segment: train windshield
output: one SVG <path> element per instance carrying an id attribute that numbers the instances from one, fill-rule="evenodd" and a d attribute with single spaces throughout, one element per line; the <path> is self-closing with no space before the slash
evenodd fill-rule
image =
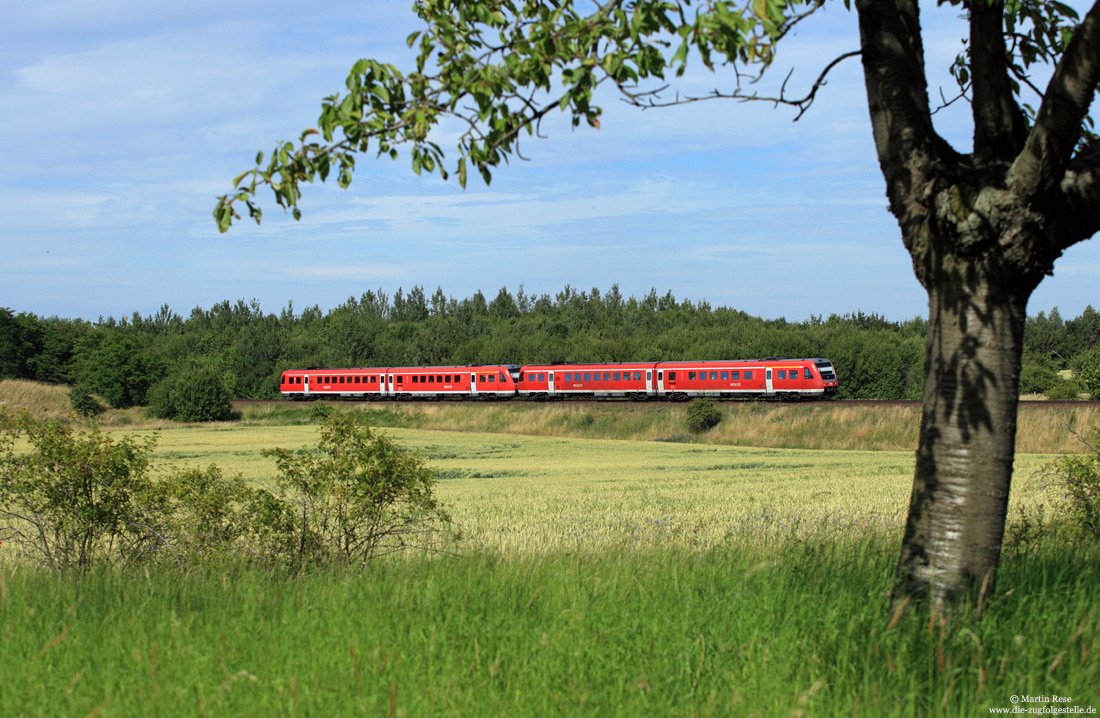
<path id="1" fill-rule="evenodd" d="M 815 360 L 815 364 L 823 380 L 828 381 L 836 379 L 835 371 L 833 365 L 829 362 L 825 360 Z"/>

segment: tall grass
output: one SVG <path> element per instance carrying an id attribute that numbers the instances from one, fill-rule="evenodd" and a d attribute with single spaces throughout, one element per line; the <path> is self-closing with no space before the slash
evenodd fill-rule
<path id="1" fill-rule="evenodd" d="M 720 403 L 723 419 L 717 427 L 697 436 L 687 430 L 684 403 L 620 403 L 592 404 L 515 402 L 498 404 L 435 402 L 397 404 L 332 404 L 340 410 L 362 410 L 376 426 L 577 438 L 664 441 L 773 448 L 910 451 L 917 447 L 921 407 L 917 404 L 899 405 L 895 404 L 847 406 L 832 404 Z M 1100 407 L 1086 402 L 1079 406 L 1050 405 L 1022 402 L 1018 416 L 1017 452 L 1046 454 L 1076 452 L 1082 448 L 1070 428 L 1084 435 L 1100 426 Z M 312 406 L 277 404 L 242 407 L 244 423 L 309 423 Z"/>
<path id="2" fill-rule="evenodd" d="M 481 554 L 456 558 L 437 557 L 375 564 L 362 574 L 325 572 L 290 578 L 232 565 L 192 574 L 100 572 L 77 581 L 22 570 L 5 573 L 1 587 L 0 716 L 274 715 L 557 715 L 850 716 L 975 715 L 1009 706 L 1012 695 L 1066 696 L 1080 708 L 1100 707 L 1100 613 L 1094 599 L 1100 568 L 1096 547 L 1067 551 L 1055 545 L 1005 563 L 996 593 L 985 597 L 982 616 L 973 613 L 945 621 L 921 611 L 894 614 L 888 604 L 894 543 L 870 534 L 847 543 L 812 537 L 765 550 L 736 543 L 701 553 L 668 549 L 592 554 L 560 553 L 532 560 Z"/>

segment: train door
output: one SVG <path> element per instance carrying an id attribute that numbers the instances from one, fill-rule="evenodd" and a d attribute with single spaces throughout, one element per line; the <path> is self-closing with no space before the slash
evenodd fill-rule
<path id="1" fill-rule="evenodd" d="M 307 399 L 310 396 L 309 375 L 303 375 L 303 389 L 304 395 Z"/>
<path id="2" fill-rule="evenodd" d="M 471 396 L 475 397 L 478 396 L 477 377 L 476 373 L 471 373 L 470 378 Z"/>
<path id="3" fill-rule="evenodd" d="M 647 369 L 645 379 L 646 392 L 648 396 L 654 396 L 656 392 L 655 386 L 653 382 L 653 371 Z"/>
<path id="4" fill-rule="evenodd" d="M 773 384 L 773 371 L 770 367 L 765 370 L 765 380 L 766 394 L 770 396 L 774 393 Z"/>
<path id="5" fill-rule="evenodd" d="M 665 391 L 664 382 L 664 371 L 660 369 L 657 373 L 657 379 L 656 390 L 659 395 L 664 395 Z"/>
<path id="6" fill-rule="evenodd" d="M 391 397 L 394 396 L 394 378 L 392 374 L 387 374 L 382 378 L 384 390 L 382 395 Z"/>
<path id="7" fill-rule="evenodd" d="M 555 371 L 550 371 L 548 375 L 548 382 L 549 380 L 548 389 L 548 394 L 552 397 L 555 393 Z"/>

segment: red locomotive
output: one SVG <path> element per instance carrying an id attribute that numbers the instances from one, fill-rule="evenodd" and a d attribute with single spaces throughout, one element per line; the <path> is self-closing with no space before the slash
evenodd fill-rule
<path id="1" fill-rule="evenodd" d="M 775 357 L 757 360 L 685 361 L 587 364 L 497 365 L 289 370 L 282 373 L 280 388 L 283 397 L 295 399 L 335 398 L 358 399 L 507 399 L 518 397 L 537 399 L 585 398 L 590 399 L 666 399 L 683 400 L 694 397 L 712 397 L 720 399 L 791 399 L 810 400 L 834 397 L 838 386 L 834 367 L 829 360 L 820 358 L 798 359 Z"/>

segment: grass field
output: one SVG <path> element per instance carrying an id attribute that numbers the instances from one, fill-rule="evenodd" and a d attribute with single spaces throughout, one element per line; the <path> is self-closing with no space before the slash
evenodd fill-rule
<path id="1" fill-rule="evenodd" d="M 1013 485 L 1013 525 L 996 590 L 984 598 L 982 610 L 943 620 L 926 612 L 893 613 L 888 597 L 912 475 L 913 451 L 786 448 L 513 434 L 516 408 L 491 406 L 478 421 L 500 422 L 496 433 L 397 427 L 383 430 L 419 453 L 439 472 L 437 491 L 465 536 L 449 553 L 390 557 L 357 571 L 328 570 L 289 576 L 229 563 L 182 573 L 166 569 L 97 571 L 83 577 L 60 577 L 0 562 L 0 716 L 273 716 L 546 716 L 848 716 L 976 715 L 1013 707 L 1012 696 L 1063 696 L 1078 710 L 1100 709 L 1100 548 L 1062 532 L 1035 533 L 1036 520 L 1056 518 L 1060 491 L 1043 469 L 1047 454 L 1020 453 Z M 259 450 L 311 446 L 317 426 L 247 414 L 239 424 L 159 428 L 158 462 L 220 467 L 254 482 L 270 482 L 275 467 Z M 630 422 L 569 418 L 583 407 L 554 407 L 538 422 L 577 422 L 568 431 L 613 434 Z M 415 415 L 387 406 L 389 424 L 460 421 L 465 407 L 429 407 Z M 774 415 L 807 419 L 803 437 L 843 435 L 845 425 L 824 426 L 812 407 L 779 407 Z"/>
<path id="2" fill-rule="evenodd" d="M 770 540 L 821 531 L 860 532 L 867 528 L 901 531 L 913 473 L 911 452 L 888 452 L 787 450 L 654 442 L 592 440 L 385 428 L 402 445 L 420 452 L 440 477 L 436 492 L 448 506 L 469 547 L 504 552 L 549 552 L 575 549 L 601 551 L 613 546 L 651 545 L 706 548 L 740 535 Z M 202 467 L 212 463 L 253 482 L 268 482 L 275 472 L 274 462 L 259 455 L 262 447 L 304 448 L 316 442 L 317 427 L 309 425 L 289 426 L 197 427 L 160 431 L 155 457 L 165 464 Z M 1017 460 L 1012 512 L 1054 501 L 1058 494 L 1041 470 L 1050 457 L 1022 454 Z"/>

